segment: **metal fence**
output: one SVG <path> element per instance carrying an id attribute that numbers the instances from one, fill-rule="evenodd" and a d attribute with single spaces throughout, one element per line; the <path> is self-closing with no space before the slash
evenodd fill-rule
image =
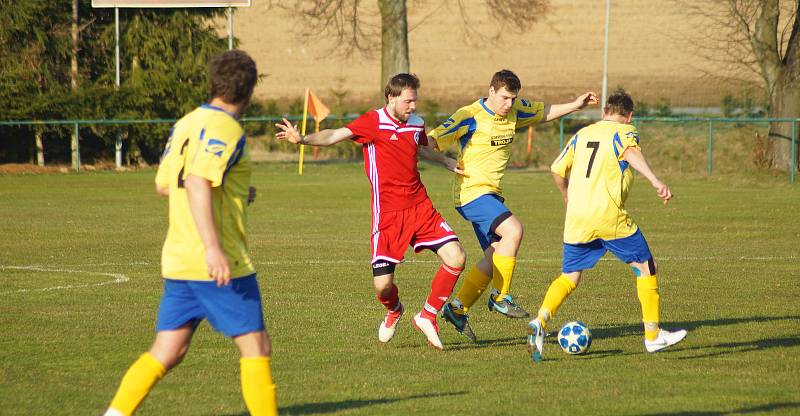
<path id="1" fill-rule="evenodd" d="M 789 179 L 790 183 L 795 183 L 796 159 L 797 127 L 800 118 L 723 118 L 701 117 L 635 117 L 632 123 L 639 128 L 646 123 L 663 123 L 676 124 L 703 123 L 707 125 L 707 174 L 711 176 L 714 168 L 714 127 L 726 124 L 747 124 L 767 126 L 771 123 L 791 123 L 791 141 Z M 39 121 L 23 120 L 0 121 L 0 126 L 65 126 L 71 129 L 72 151 L 72 165 L 76 172 L 81 171 L 80 140 L 80 128 L 91 125 L 102 125 L 173 124 L 178 119 L 152 119 L 150 120 L 43 120 Z M 565 140 L 565 129 L 568 123 L 576 121 L 582 121 L 589 122 L 599 120 L 599 117 L 576 117 L 568 116 L 560 119 L 559 128 L 559 149 L 563 148 Z M 274 123 L 279 122 L 285 117 L 277 116 L 264 116 L 260 117 L 247 117 L 240 119 L 244 123 Z M 353 120 L 356 116 L 329 116 L 326 120 L 337 122 Z M 297 116 L 285 116 L 291 121 L 300 121 L 303 117 Z M 437 114 L 435 118 L 446 118 L 449 114 Z"/>

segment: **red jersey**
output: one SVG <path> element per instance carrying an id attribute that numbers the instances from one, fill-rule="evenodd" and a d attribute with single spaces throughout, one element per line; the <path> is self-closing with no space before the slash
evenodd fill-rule
<path id="1" fill-rule="evenodd" d="M 427 145 L 427 139 L 422 118 L 412 114 L 406 123 L 396 120 L 389 115 L 385 107 L 364 114 L 346 126 L 355 136 L 353 140 L 363 145 L 365 170 L 371 184 L 373 216 L 380 213 L 401 210 L 418 204 L 428 198 L 425 188 L 421 182 L 417 164 L 417 155 L 418 145 Z"/>

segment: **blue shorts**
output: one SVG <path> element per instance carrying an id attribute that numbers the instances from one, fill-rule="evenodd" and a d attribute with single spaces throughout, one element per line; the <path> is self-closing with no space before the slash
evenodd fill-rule
<path id="1" fill-rule="evenodd" d="M 633 235 L 624 238 L 609 240 L 597 239 L 587 243 L 577 244 L 573 244 L 563 243 L 562 273 L 569 273 L 588 269 L 592 268 L 607 251 L 611 251 L 614 255 L 627 264 L 633 262 L 642 263 L 653 258 L 644 236 L 639 229 Z"/>
<path id="2" fill-rule="evenodd" d="M 229 337 L 233 337 L 265 329 L 260 295 L 255 273 L 246 277 L 232 279 L 230 284 L 218 287 L 215 281 L 196 281 L 164 279 L 164 291 L 159 308 L 156 326 L 156 331 L 175 330 L 190 322 L 195 329 L 206 318 L 215 330 Z"/>
<path id="3" fill-rule="evenodd" d="M 492 243 L 500 240 L 500 236 L 494 233 L 498 225 L 513 214 L 510 211 L 504 204 L 504 199 L 498 195 L 494 194 L 485 194 L 470 202 L 465 205 L 455 208 L 466 220 L 471 222 L 482 249 L 486 250 Z"/>

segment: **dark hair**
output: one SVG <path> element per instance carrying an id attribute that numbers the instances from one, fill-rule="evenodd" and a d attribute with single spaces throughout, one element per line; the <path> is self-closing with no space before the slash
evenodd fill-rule
<path id="1" fill-rule="evenodd" d="M 212 98 L 220 98 L 228 104 L 239 104 L 247 101 L 251 96 L 258 77 L 256 65 L 252 58 L 245 52 L 240 50 L 229 50 L 213 57 L 209 63 L 209 75 L 210 91 Z"/>
<path id="2" fill-rule="evenodd" d="M 609 96 L 604 108 L 605 113 L 610 115 L 617 114 L 626 116 L 632 113 L 634 109 L 634 104 L 633 100 L 629 94 L 623 91 L 618 91 Z"/>
<path id="3" fill-rule="evenodd" d="M 496 72 L 493 76 L 490 85 L 496 91 L 503 87 L 505 87 L 509 92 L 513 93 L 517 93 L 521 88 L 521 82 L 517 75 L 511 71 L 506 69 Z"/>
<path id="4" fill-rule="evenodd" d="M 407 88 L 418 90 L 420 86 L 420 81 L 416 75 L 408 73 L 402 73 L 394 76 L 390 79 L 385 88 L 384 94 L 386 99 L 391 96 L 394 97 L 400 96 L 403 90 Z"/>

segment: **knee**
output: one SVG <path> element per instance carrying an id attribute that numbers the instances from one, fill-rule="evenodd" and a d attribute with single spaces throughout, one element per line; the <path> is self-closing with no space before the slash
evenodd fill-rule
<path id="1" fill-rule="evenodd" d="M 391 291 L 393 283 L 391 279 L 377 279 L 377 278 L 373 280 L 374 289 L 377 295 L 382 296 L 388 296 Z"/>
<path id="2" fill-rule="evenodd" d="M 521 241 L 523 237 L 524 231 L 523 225 L 519 221 L 512 217 L 512 222 L 503 230 L 504 232 L 501 238 L 506 239 L 518 245 Z"/>
<path id="3" fill-rule="evenodd" d="M 460 269 L 462 269 L 465 267 L 466 259 L 466 253 L 460 244 L 453 249 L 448 252 L 442 259 L 446 265 Z"/>
<path id="4" fill-rule="evenodd" d="M 165 370 L 169 370 L 180 364 L 183 360 L 188 350 L 188 345 L 178 349 L 160 349 L 155 347 L 150 350 L 150 354 L 164 366 Z"/>

